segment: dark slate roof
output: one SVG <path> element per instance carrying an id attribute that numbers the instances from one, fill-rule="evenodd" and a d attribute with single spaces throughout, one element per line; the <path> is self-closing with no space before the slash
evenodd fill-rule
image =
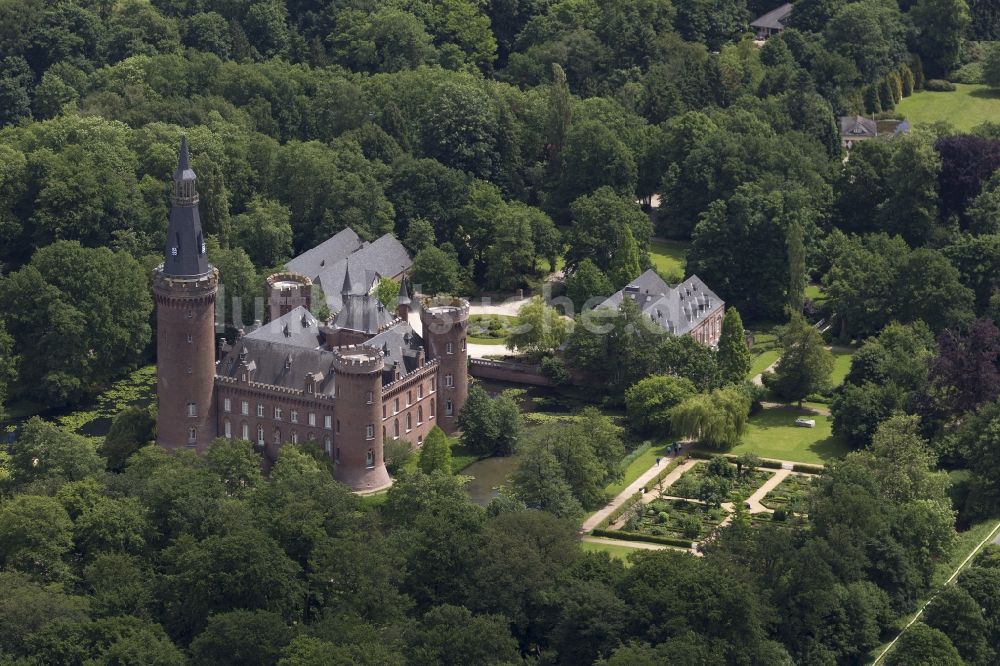
<path id="1" fill-rule="evenodd" d="M 163 274 L 172 277 L 193 277 L 207 275 L 211 270 L 206 253 L 195 187 L 196 175 L 190 166 L 186 136 L 182 136 L 178 166 L 174 174 L 174 183 L 164 257 Z M 180 193 L 188 190 L 195 196 L 189 197 L 179 197 Z"/>
<path id="2" fill-rule="evenodd" d="M 404 276 L 400 281 L 400 285 L 396 303 L 399 306 L 409 306 L 412 302 L 408 289 L 408 279 Z"/>
<path id="3" fill-rule="evenodd" d="M 333 318 L 331 323 L 333 328 L 360 331 L 371 335 L 378 332 L 393 321 L 395 314 L 383 305 L 374 294 L 363 293 L 346 295 L 342 307 Z"/>
<path id="4" fill-rule="evenodd" d="M 765 28 L 773 30 L 784 30 L 784 22 L 788 17 L 792 11 L 793 7 L 791 3 L 786 3 L 768 12 L 750 23 L 750 26 L 754 28 Z"/>
<path id="5" fill-rule="evenodd" d="M 387 234 L 351 254 L 349 260 L 350 266 L 351 294 L 369 293 L 379 277 L 393 277 L 407 270 L 412 264 L 409 254 L 400 242 L 392 234 Z M 322 284 L 328 307 L 331 312 L 338 312 L 343 306 L 341 294 L 344 290 L 345 275 L 349 261 L 345 259 L 324 269 L 315 280 Z"/>
<path id="6" fill-rule="evenodd" d="M 304 306 L 298 306 L 281 317 L 259 327 L 246 335 L 244 339 L 248 338 L 280 343 L 308 349 L 315 349 L 321 346 L 322 342 L 319 322 Z"/>
<path id="7" fill-rule="evenodd" d="M 307 349 L 288 344 L 262 339 L 255 339 L 247 336 L 237 340 L 217 366 L 217 375 L 237 378 L 241 365 L 240 354 L 246 349 L 246 361 L 256 366 L 251 381 L 282 387 L 300 390 L 304 389 L 307 373 L 323 374 L 324 378 L 317 392 L 324 395 L 333 395 L 334 387 L 333 352 L 321 349 Z"/>
<path id="8" fill-rule="evenodd" d="M 364 345 L 382 349 L 385 355 L 386 378 L 383 379 L 383 384 L 388 384 L 392 379 L 394 369 L 398 365 L 400 369 L 400 375 L 405 376 L 419 367 L 417 356 L 419 351 L 423 346 L 422 338 L 413 330 L 409 323 L 401 322 L 368 340 Z"/>
<path id="9" fill-rule="evenodd" d="M 346 258 L 363 246 L 361 239 L 352 229 L 346 228 L 315 247 L 290 260 L 286 265 L 288 270 L 307 276 L 314 280 L 321 272 Z"/>
<path id="10" fill-rule="evenodd" d="M 840 132 L 842 137 L 846 139 L 857 138 L 872 138 L 878 135 L 877 125 L 876 121 L 862 116 L 845 116 L 839 118 Z"/>
<path id="11" fill-rule="evenodd" d="M 605 300 L 599 307 L 607 307 L 616 310 L 624 298 L 630 298 L 638 304 L 641 311 L 667 331 L 677 335 L 686 334 L 708 314 L 724 304 L 722 300 L 706 286 L 704 282 L 695 275 L 675 286 L 668 285 L 654 270 L 647 270 L 628 285 Z"/>

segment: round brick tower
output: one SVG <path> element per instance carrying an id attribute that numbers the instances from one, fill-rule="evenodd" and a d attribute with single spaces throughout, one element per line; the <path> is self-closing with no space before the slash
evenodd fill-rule
<path id="1" fill-rule="evenodd" d="M 215 300 L 218 287 L 218 271 L 208 263 L 199 215 L 195 175 L 190 166 L 186 138 L 182 138 L 179 164 L 174 176 L 168 232 L 163 263 L 154 270 L 152 289 L 157 309 L 157 388 L 158 410 L 157 442 L 167 449 L 187 447 L 202 453 L 216 436 L 214 394 L 215 358 Z"/>
<path id="2" fill-rule="evenodd" d="M 463 299 L 447 297 L 425 298 L 421 308 L 421 320 L 427 360 L 439 359 L 437 384 L 439 396 L 438 401 L 439 425 L 447 434 L 452 434 L 457 430 L 456 419 L 468 396 L 468 367 L 466 342 L 469 312 L 469 302 Z"/>
<path id="3" fill-rule="evenodd" d="M 300 305 L 311 311 L 311 300 L 312 280 L 306 276 L 292 272 L 280 272 L 270 275 L 267 279 L 268 301 L 270 321 L 274 321 Z"/>
<path id="4" fill-rule="evenodd" d="M 335 390 L 336 388 L 334 447 L 334 477 L 356 491 L 374 491 L 392 484 L 384 463 L 381 417 L 381 379 L 384 366 L 384 356 L 381 350 L 363 346 L 351 346 L 334 349 Z"/>

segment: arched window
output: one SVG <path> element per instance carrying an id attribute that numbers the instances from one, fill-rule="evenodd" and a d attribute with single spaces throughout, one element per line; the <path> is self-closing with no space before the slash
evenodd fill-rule
<path id="1" fill-rule="evenodd" d="M 231 423 L 228 418 L 224 420 L 224 434 L 225 438 L 230 439 L 232 438 L 232 434 Z"/>
<path id="2" fill-rule="evenodd" d="M 418 406 L 417 417 L 417 423 L 418 425 L 423 423 L 423 413 L 422 406 Z"/>
<path id="3" fill-rule="evenodd" d="M 249 441 L 249 428 L 247 422 L 241 422 L 241 436 L 243 440 Z"/>
<path id="4" fill-rule="evenodd" d="M 412 413 L 407 413 L 406 416 L 406 430 L 409 431 L 412 429 Z"/>
<path id="5" fill-rule="evenodd" d="M 189 428 L 188 435 L 188 445 L 190 446 L 196 444 L 197 438 L 197 432 L 195 428 Z"/>
<path id="6" fill-rule="evenodd" d="M 331 454 L 332 442 L 330 435 L 325 435 L 323 439 L 324 451 L 329 455 Z"/>
<path id="7" fill-rule="evenodd" d="M 372 449 L 368 449 L 366 455 L 366 466 L 370 468 L 374 466 L 374 453 Z"/>
<path id="8" fill-rule="evenodd" d="M 446 416 L 450 417 L 451 416 L 453 415 L 453 403 L 451 399 L 446 400 Z"/>
<path id="9" fill-rule="evenodd" d="M 281 434 L 280 429 L 275 428 L 277 429 L 274 429 L 273 438 L 273 442 L 276 446 L 281 444 Z"/>
<path id="10" fill-rule="evenodd" d="M 298 444 L 298 436 L 297 432 L 293 430 L 291 433 L 291 442 L 294 444 Z"/>
<path id="11" fill-rule="evenodd" d="M 257 444 L 262 447 L 265 445 L 264 433 L 264 429 L 263 425 L 257 425 Z"/>
<path id="12" fill-rule="evenodd" d="M 398 438 L 400 434 L 400 429 L 399 420 L 398 418 L 394 420 L 393 436 L 394 438 Z"/>
<path id="13" fill-rule="evenodd" d="M 434 418 L 436 414 L 435 409 L 435 399 L 431 398 L 430 402 L 430 406 L 429 417 L 433 419 Z"/>

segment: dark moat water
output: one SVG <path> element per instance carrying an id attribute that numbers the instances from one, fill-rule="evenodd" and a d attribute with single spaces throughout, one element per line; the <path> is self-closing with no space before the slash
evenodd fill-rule
<path id="1" fill-rule="evenodd" d="M 510 485 L 508 477 L 517 467 L 519 458 L 516 454 L 511 456 L 487 458 L 476 462 L 462 470 L 461 475 L 472 476 L 472 480 L 466 485 L 466 490 L 475 504 L 486 505 L 499 494 L 499 487 L 503 485 Z"/>

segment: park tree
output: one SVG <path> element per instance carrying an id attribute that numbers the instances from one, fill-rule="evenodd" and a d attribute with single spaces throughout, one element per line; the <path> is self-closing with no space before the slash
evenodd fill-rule
<path id="1" fill-rule="evenodd" d="M 234 330 L 244 329 L 262 317 L 257 311 L 257 301 L 260 297 L 262 280 L 258 274 L 256 268 L 244 249 L 238 246 L 222 247 L 217 238 L 209 236 L 206 240 L 206 249 L 210 263 L 219 270 L 220 288 L 218 300 L 221 304 L 227 325 Z"/>
<path id="2" fill-rule="evenodd" d="M 492 408 L 495 413 L 496 422 L 498 426 L 498 435 L 494 440 L 492 451 L 494 455 L 510 455 L 517 452 L 523 432 L 523 417 L 514 396 L 514 391 L 509 390 L 503 392 L 492 401 Z"/>
<path id="3" fill-rule="evenodd" d="M 138 362 L 151 336 L 149 318 L 152 308 L 145 272 L 135 259 L 123 252 L 113 252 L 105 248 L 85 248 L 73 240 L 52 243 L 35 253 L 30 264 L 0 280 L 0 298 L 9 332 L 14 339 L 14 352 L 20 359 L 18 376 L 27 393 L 53 405 L 76 401 Z"/>
<path id="4" fill-rule="evenodd" d="M 620 228 L 616 249 L 609 268 L 609 277 L 613 287 L 622 288 L 641 274 L 640 254 L 633 233 L 628 226 Z"/>
<path id="5" fill-rule="evenodd" d="M 154 411 L 148 407 L 128 407 L 117 414 L 114 418 L 108 433 L 98 452 L 107 459 L 107 468 L 112 471 L 122 471 L 128 458 L 140 448 L 149 444 L 155 439 L 156 420 Z"/>
<path id="6" fill-rule="evenodd" d="M 930 627 L 922 622 L 917 622 L 902 633 L 896 646 L 886 657 L 886 666 L 961 666 L 964 662 L 947 635 L 938 629 Z"/>
<path id="7" fill-rule="evenodd" d="M 790 322 L 781 329 L 778 336 L 782 346 L 782 354 L 778 361 L 773 375 L 766 376 L 764 384 L 779 397 L 788 401 L 797 401 L 800 406 L 805 397 L 826 387 L 833 367 L 833 356 L 825 347 L 821 334 L 800 315 L 793 314 Z"/>
<path id="8" fill-rule="evenodd" d="M 521 307 L 505 343 L 506 347 L 511 350 L 516 349 L 529 354 L 539 354 L 559 347 L 568 337 L 568 323 L 556 309 L 547 305 L 541 296 L 535 296 Z"/>
<path id="9" fill-rule="evenodd" d="M 571 300 L 578 311 L 582 311 L 589 300 L 591 307 L 596 302 L 603 301 L 606 297 L 611 295 L 615 290 L 607 275 L 598 268 L 590 258 L 584 258 L 569 275 L 567 281 L 567 295 Z"/>
<path id="10" fill-rule="evenodd" d="M 434 472 L 451 473 L 451 448 L 447 435 L 436 425 L 428 434 L 424 441 L 418 457 L 418 468 L 426 474 L 430 474 Z"/>
<path id="11" fill-rule="evenodd" d="M 257 610 L 236 610 L 211 616 L 206 627 L 192 642 L 191 647 L 194 664 L 221 664 L 234 665 L 243 664 L 262 666 L 275 663 L 283 648 L 290 640 L 291 632 L 280 615 L 272 612 Z"/>
<path id="12" fill-rule="evenodd" d="M 912 20 L 916 33 L 914 37 L 917 52 L 921 58 L 928 76 L 933 78 L 946 76 L 959 65 L 962 46 L 967 28 L 970 22 L 969 7 L 965 0 L 917 0 L 907 15 Z"/>
<path id="13" fill-rule="evenodd" d="M 73 544 L 72 534 L 73 524 L 67 512 L 55 498 L 24 494 L 20 495 L 5 503 L 0 510 L 0 563 L 7 571 L 20 571 L 31 575 L 37 580 L 44 582 L 58 582 L 67 581 L 71 571 L 63 559 L 69 552 Z"/>
<path id="14" fill-rule="evenodd" d="M 942 218 L 946 219 L 953 214 L 958 214 L 960 223 L 964 225 L 968 207 L 983 190 L 983 188 L 1000 165 L 1000 139 L 987 138 L 968 134 L 963 135 L 950 133 L 935 142 L 934 147 L 941 159 L 941 168 L 939 178 L 940 206 Z"/>
<path id="15" fill-rule="evenodd" d="M 291 212 L 289 208 L 276 201 L 256 196 L 248 204 L 246 212 L 234 217 L 232 221 L 236 243 L 246 251 L 254 265 L 263 268 L 277 267 L 292 257 L 292 243 Z"/>
<path id="16" fill-rule="evenodd" d="M 15 487 L 23 486 L 37 481 L 55 488 L 68 481 L 78 481 L 101 472 L 104 465 L 93 444 L 81 437 L 44 421 L 34 416 L 23 425 L 18 441 L 18 445 L 12 452 L 10 460 L 11 481 Z"/>
<path id="17" fill-rule="evenodd" d="M 717 358 L 720 378 L 727 383 L 742 383 L 748 376 L 751 368 L 752 358 L 747 343 L 746 336 L 741 317 L 736 307 L 727 308 L 723 321 L 718 345 Z"/>
<path id="18" fill-rule="evenodd" d="M 745 429 L 749 414 L 750 402 L 745 393 L 734 387 L 728 387 L 688 398 L 670 410 L 670 419 L 672 431 L 679 436 L 695 440 L 712 448 L 730 448 L 738 443 Z"/>
<path id="19" fill-rule="evenodd" d="M 966 663 L 977 664 L 991 663 L 996 652 L 987 643 L 988 625 L 983 615 L 981 607 L 961 586 L 949 585 L 943 588 L 929 604 L 925 612 L 924 621 L 928 626 L 939 630 L 948 636 L 962 658 Z"/>
<path id="20" fill-rule="evenodd" d="M 566 235 L 567 244 L 566 261 L 568 267 L 575 268 L 588 257 L 600 270 L 610 274 L 618 245 L 625 227 L 629 228 L 638 247 L 640 266 L 648 262 L 643 260 L 652 234 L 652 226 L 647 215 L 629 198 L 622 196 L 609 187 L 605 186 L 574 200 L 570 207 L 573 220 L 572 226 Z"/>
<path id="21" fill-rule="evenodd" d="M 992 88 L 1000 88 L 1000 45 L 993 44 L 988 51 L 983 66 L 983 78 L 985 83 Z"/>
<path id="22" fill-rule="evenodd" d="M 517 468 L 511 477 L 514 496 L 528 507 L 549 512 L 561 518 L 578 519 L 583 513 L 583 509 L 563 475 L 560 463 L 552 452 L 540 442 L 533 441 L 525 447 Z"/>
<path id="23" fill-rule="evenodd" d="M 0 419 L 4 419 L 5 413 L 4 407 L 6 403 L 9 389 L 16 379 L 17 365 L 17 360 L 14 356 L 14 342 L 12 337 L 8 333 L 3 319 L 0 319 Z"/>
<path id="24" fill-rule="evenodd" d="M 462 444 L 479 455 L 510 455 L 516 451 L 522 431 L 522 418 L 512 391 L 505 391 L 495 398 L 490 398 L 489 394 L 477 383 L 470 388 L 469 396 L 458 417 L 458 423 L 462 431 Z"/>
<path id="25" fill-rule="evenodd" d="M 641 380 L 629 388 L 625 394 L 625 402 L 630 427 L 638 433 L 668 434 L 670 427 L 670 411 L 673 407 L 696 394 L 697 390 L 689 379 L 665 375 L 654 375 Z"/>
<path id="26" fill-rule="evenodd" d="M 1000 372 L 996 366 L 1000 355 L 1000 331 L 991 320 L 980 319 L 971 324 L 966 331 L 945 329 L 938 337 L 938 355 L 931 363 L 930 379 L 935 401 L 949 414 L 956 417 L 994 400 L 1000 393 Z"/>
<path id="27" fill-rule="evenodd" d="M 891 157 L 883 175 L 887 195 L 884 201 L 879 204 L 876 218 L 881 221 L 881 228 L 888 233 L 901 235 L 909 244 L 916 246 L 926 243 L 931 237 L 938 219 L 938 187 L 942 164 L 941 159 L 929 142 L 920 137 L 905 137 L 894 145 Z"/>
<path id="28" fill-rule="evenodd" d="M 973 320 L 974 293 L 962 284 L 959 272 L 941 252 L 926 248 L 915 249 L 899 266 L 891 286 L 889 307 L 892 315 L 901 322 L 906 323 L 922 320 L 934 331 L 965 326 Z"/>
<path id="29" fill-rule="evenodd" d="M 416 218 L 408 226 L 404 242 L 404 244 L 411 252 L 415 254 L 428 247 L 436 245 L 436 239 L 433 225 L 428 220 L 421 218 Z"/>
<path id="30" fill-rule="evenodd" d="M 805 248 L 802 225 L 799 220 L 793 220 L 789 223 L 786 240 L 789 274 L 788 297 L 788 309 L 794 313 L 801 313 L 804 306 L 806 281 L 807 281 Z"/>
<path id="31" fill-rule="evenodd" d="M 566 135 L 566 142 L 559 154 L 562 164 L 562 176 L 559 188 L 559 201 L 568 203 L 605 187 L 622 197 L 633 197 L 637 182 L 637 169 L 634 155 L 630 149 L 614 131 L 598 119 L 576 119 L 570 127 Z"/>
<path id="32" fill-rule="evenodd" d="M 449 293 L 455 293 L 459 286 L 459 266 L 456 258 L 444 250 L 438 247 L 431 246 L 419 251 L 414 258 L 411 274 L 412 282 L 424 293 L 432 294 Z"/>
<path id="33" fill-rule="evenodd" d="M 409 648 L 408 663 L 418 666 L 431 666 L 435 665 L 460 666 L 467 664 L 501 665 L 515 662 L 519 657 L 518 645 L 508 630 L 509 619 L 499 615 L 474 615 L 464 606 L 442 605 L 430 609 L 407 637 Z"/>

